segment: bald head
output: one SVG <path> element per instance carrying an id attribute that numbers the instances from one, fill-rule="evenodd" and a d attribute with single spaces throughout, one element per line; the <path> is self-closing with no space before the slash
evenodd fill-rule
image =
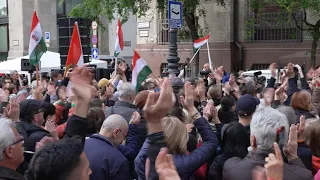
<path id="1" fill-rule="evenodd" d="M 121 116 L 117 114 L 112 114 L 114 115 L 111 115 L 104 121 L 102 126 L 100 130 L 100 134 L 103 133 L 108 132 L 112 132 L 113 130 L 118 128 L 122 130 L 122 129 L 127 131 L 128 129 L 128 124 L 126 120 Z"/>

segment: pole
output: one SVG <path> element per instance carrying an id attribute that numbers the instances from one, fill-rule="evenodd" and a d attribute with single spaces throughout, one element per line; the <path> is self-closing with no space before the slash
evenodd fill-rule
<path id="1" fill-rule="evenodd" d="M 36 83 L 38 88 L 39 84 L 39 79 L 38 74 L 40 73 L 38 71 L 39 67 L 38 69 L 38 64 L 36 64 Z"/>
<path id="2" fill-rule="evenodd" d="M 39 73 L 38 70 L 39 72 L 39 67 L 38 66 L 39 62 L 38 61 L 37 52 L 35 52 L 36 60 L 37 64 L 36 62 L 36 84 L 38 88 L 39 84 L 39 76 L 38 78 Z"/>
<path id="3" fill-rule="evenodd" d="M 213 69 L 213 65 L 212 64 L 210 52 L 208 40 L 207 42 L 207 48 L 208 54 L 208 58 L 210 69 L 211 71 Z"/>
<path id="4" fill-rule="evenodd" d="M 178 57 L 177 36 L 177 29 L 175 28 L 170 28 L 169 33 L 169 39 L 170 37 L 169 46 L 169 50 L 168 59 L 167 57 L 168 64 L 167 69 L 168 67 L 168 73 L 171 74 L 176 74 L 177 77 L 179 73 L 179 64 L 180 58 Z M 177 0 L 172 0 L 175 1 Z"/>
<path id="5" fill-rule="evenodd" d="M 200 51 L 201 47 L 199 48 L 198 49 L 195 53 L 191 59 L 188 64 L 190 64 L 194 59 L 198 52 Z"/>

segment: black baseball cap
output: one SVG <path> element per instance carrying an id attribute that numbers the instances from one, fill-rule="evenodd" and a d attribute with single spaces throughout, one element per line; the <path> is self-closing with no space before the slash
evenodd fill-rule
<path id="1" fill-rule="evenodd" d="M 32 99 L 28 99 L 21 102 L 20 103 L 20 118 L 23 119 L 24 119 L 33 115 L 41 111 L 43 111 L 44 103 L 45 105 L 44 101 L 36 100 Z"/>
<path id="2" fill-rule="evenodd" d="M 236 107 L 236 109 L 238 113 L 238 115 L 243 116 L 248 116 L 252 115 L 255 111 L 257 107 L 260 103 L 260 100 L 256 97 L 253 96 L 249 94 L 244 94 L 246 95 L 241 96 L 237 102 Z"/>

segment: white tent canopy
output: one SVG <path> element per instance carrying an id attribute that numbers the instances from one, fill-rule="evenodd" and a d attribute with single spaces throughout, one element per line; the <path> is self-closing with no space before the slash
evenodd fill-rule
<path id="1" fill-rule="evenodd" d="M 55 69 L 60 68 L 60 54 L 58 53 L 47 51 L 48 52 L 44 53 L 40 60 L 41 61 L 40 66 L 41 64 L 40 72 L 49 72 L 51 68 L 52 69 Z M 18 71 L 19 74 L 27 74 L 29 73 L 25 71 L 21 71 L 21 59 L 29 59 L 29 55 L 6 61 L 0 63 L 0 73 L 9 74 L 10 72 L 10 71 L 14 70 Z"/>
<path id="2" fill-rule="evenodd" d="M 58 53 L 47 51 L 48 52 L 44 53 L 40 60 L 41 61 L 40 65 L 41 67 L 39 71 L 40 72 L 50 72 L 51 69 L 59 69 L 60 67 L 60 54 Z M 27 74 L 29 73 L 25 71 L 21 71 L 21 59 L 29 59 L 29 55 L 6 61 L 0 63 L 0 73 L 7 74 L 11 73 L 9 72 L 13 70 L 19 71 L 17 72 L 20 74 Z M 106 61 L 96 60 L 93 59 L 90 63 L 91 64 L 93 65 L 97 65 L 97 68 L 108 68 L 108 64 Z M 86 63 L 86 64 L 90 64 L 88 63 Z"/>

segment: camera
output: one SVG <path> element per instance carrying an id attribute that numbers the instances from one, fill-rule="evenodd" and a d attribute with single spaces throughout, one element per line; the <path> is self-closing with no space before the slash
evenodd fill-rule
<path id="1" fill-rule="evenodd" d="M 208 76 L 211 72 L 210 70 L 202 70 L 201 72 L 200 70 L 200 75 L 204 76 Z"/>

